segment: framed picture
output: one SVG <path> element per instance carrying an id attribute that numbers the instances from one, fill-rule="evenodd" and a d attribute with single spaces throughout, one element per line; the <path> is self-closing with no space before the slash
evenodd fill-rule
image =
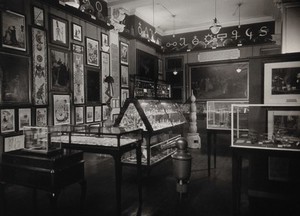
<path id="1" fill-rule="evenodd" d="M 105 52 L 101 52 L 101 64 L 102 68 L 101 79 L 102 86 L 101 87 L 102 96 L 101 94 L 102 103 L 106 103 L 106 102 L 109 98 L 106 92 L 108 88 L 108 83 L 103 80 L 107 79 L 105 78 L 110 75 L 109 69 L 110 69 L 109 63 L 110 61 L 110 54 Z"/>
<path id="2" fill-rule="evenodd" d="M 106 34 L 102 32 L 101 35 L 101 50 L 105 52 L 109 52 L 109 47 L 110 49 L 109 45 L 109 41 L 108 34 Z"/>
<path id="3" fill-rule="evenodd" d="M 50 42 L 53 44 L 69 47 L 69 34 L 68 29 L 69 29 L 68 25 L 68 21 L 62 18 L 50 14 L 50 26 L 49 24 L 50 32 Z"/>
<path id="4" fill-rule="evenodd" d="M 267 104 L 282 104 L 280 103 L 289 104 L 300 104 L 300 61 L 294 61 L 292 62 L 288 62 L 268 63 L 264 64 L 264 103 Z"/>
<path id="5" fill-rule="evenodd" d="M 124 65 L 121 65 L 121 87 L 128 87 L 129 85 L 129 78 L 128 71 L 128 67 Z"/>
<path id="6" fill-rule="evenodd" d="M 248 100 L 249 78 L 249 67 L 248 62 L 239 62 L 237 63 L 216 64 L 210 65 L 205 65 L 191 66 L 189 69 L 191 83 L 191 87 L 190 92 L 192 89 L 197 101 L 206 100 Z"/>
<path id="7" fill-rule="evenodd" d="M 31 108 L 19 108 L 18 111 L 18 122 L 19 130 L 24 130 L 22 129 L 26 126 L 30 126 L 32 125 L 31 122 Z"/>
<path id="8" fill-rule="evenodd" d="M 85 123 L 84 122 L 84 107 L 82 106 L 78 106 L 76 107 L 75 108 L 75 123 L 76 125 L 81 124 Z"/>
<path id="9" fill-rule="evenodd" d="M 100 75 L 99 70 L 96 70 L 87 68 L 86 71 L 86 92 L 86 102 L 89 103 L 99 103 L 100 101 Z"/>
<path id="10" fill-rule="evenodd" d="M 121 64 L 129 65 L 128 64 L 128 44 L 123 42 L 120 42 L 120 58 Z"/>
<path id="11" fill-rule="evenodd" d="M 71 100 L 70 95 L 66 94 L 53 94 L 53 124 L 56 125 L 60 125 L 69 124 L 71 123 L 70 108 L 70 104 Z"/>
<path id="12" fill-rule="evenodd" d="M 111 117 L 109 116 L 110 114 L 110 109 L 107 105 L 103 105 L 102 108 L 102 120 L 106 120 Z"/>
<path id="13" fill-rule="evenodd" d="M 3 151 L 6 152 L 12 151 L 14 150 L 23 149 L 25 146 L 25 135 L 21 134 L 17 135 L 8 135 L 3 137 L 3 141 L 4 147 Z"/>
<path id="14" fill-rule="evenodd" d="M 86 59 L 87 65 L 89 65 L 98 67 L 99 65 L 99 41 L 88 37 L 86 37 Z"/>
<path id="15" fill-rule="evenodd" d="M 87 106 L 86 109 L 86 122 L 89 123 L 94 121 L 94 114 L 93 110 L 94 112 L 93 106 Z"/>
<path id="16" fill-rule="evenodd" d="M 2 109 L 0 110 L 1 126 L 1 133 L 15 132 L 15 110 L 13 109 Z"/>
<path id="17" fill-rule="evenodd" d="M 129 98 L 129 90 L 127 89 L 121 89 L 121 106 L 122 108 L 127 98 Z"/>
<path id="18" fill-rule="evenodd" d="M 94 109 L 95 113 L 94 111 L 95 115 L 95 122 L 100 121 L 101 121 L 102 110 L 102 106 L 95 106 L 95 111 Z"/>
<path id="19" fill-rule="evenodd" d="M 82 36 L 83 38 L 82 30 L 82 26 L 78 25 L 79 24 L 72 23 L 72 39 L 78 41 L 82 42 Z"/>
<path id="20" fill-rule="evenodd" d="M 32 27 L 32 63 L 33 70 L 32 79 L 33 81 L 32 86 L 33 84 L 32 91 L 33 101 L 34 105 L 44 105 L 48 104 L 48 81 L 47 83 L 48 75 L 48 69 L 47 65 L 48 63 L 47 58 L 48 60 L 47 50 L 47 46 L 46 31 L 43 30 L 35 27 Z"/>
<path id="21" fill-rule="evenodd" d="M 157 79 L 158 69 L 158 60 L 157 56 L 153 55 L 150 54 L 139 49 L 137 49 L 136 56 L 136 66 L 139 77 L 140 76 L 151 79 Z"/>
<path id="22" fill-rule="evenodd" d="M 43 27 L 45 26 L 44 15 L 44 9 L 41 8 L 36 6 L 33 6 L 32 9 L 33 13 L 32 11 L 33 16 L 32 14 L 33 18 L 33 24 L 37 26 Z"/>
<path id="23" fill-rule="evenodd" d="M 83 46 L 72 44 L 73 56 L 73 90 L 74 104 L 82 104 L 85 102 L 84 87 L 84 70 L 83 61 L 84 63 L 83 56 Z"/>
<path id="24" fill-rule="evenodd" d="M 26 37 L 27 33 L 26 30 L 26 25 L 25 16 L 21 14 L 20 14 L 10 11 L 6 10 L 8 11 L 2 11 L 2 47 L 13 49 L 15 50 L 26 51 L 26 43 L 27 39 Z"/>
<path id="25" fill-rule="evenodd" d="M 43 127 L 47 126 L 48 124 L 48 120 L 47 122 L 48 116 L 47 108 L 36 108 L 35 118 L 36 126 Z"/>
<path id="26" fill-rule="evenodd" d="M 30 92 L 29 83 L 29 75 L 30 67 L 29 58 L 24 56 L 20 56 L 7 54 L 0 54 L 0 72 L 1 76 L 0 81 L 0 104 L 26 104 L 30 103 L 30 97 L 29 90 Z"/>
<path id="27" fill-rule="evenodd" d="M 50 51 L 50 60 L 51 80 L 51 90 L 59 91 L 63 92 L 67 92 L 69 91 L 70 83 L 70 69 L 69 52 L 65 50 L 51 48 Z"/>

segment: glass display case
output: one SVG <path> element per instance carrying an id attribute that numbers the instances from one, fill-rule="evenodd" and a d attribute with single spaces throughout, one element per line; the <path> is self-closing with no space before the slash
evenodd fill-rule
<path id="1" fill-rule="evenodd" d="M 247 101 L 207 101 L 207 110 L 206 114 L 207 124 L 207 129 L 227 130 L 231 130 L 231 105 L 234 104 L 246 104 L 249 102 Z"/>
<path id="2" fill-rule="evenodd" d="M 122 127 L 133 129 L 138 128 L 142 128 L 144 132 L 144 137 L 142 147 L 142 154 L 143 152 L 142 161 L 143 165 L 150 166 L 166 158 L 175 152 L 175 142 L 183 133 L 182 127 L 186 121 L 180 106 L 176 103 L 170 100 L 139 99 L 127 99 L 117 119 L 115 124 Z M 129 153 L 123 156 L 123 162 L 134 163 L 136 161 L 134 153 Z"/>
<path id="3" fill-rule="evenodd" d="M 269 105 L 265 104 L 233 104 L 231 110 L 231 116 L 234 123 L 231 127 L 231 146 L 234 147 L 259 148 L 295 151 L 300 151 L 300 107 L 298 106 Z"/>

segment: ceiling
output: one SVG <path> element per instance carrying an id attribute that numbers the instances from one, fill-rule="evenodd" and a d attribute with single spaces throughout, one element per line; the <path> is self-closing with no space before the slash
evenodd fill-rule
<path id="1" fill-rule="evenodd" d="M 136 15 L 151 25 L 153 24 L 159 34 L 164 35 L 170 35 L 174 33 L 180 33 L 196 31 L 208 29 L 215 17 L 215 4 L 216 6 L 216 16 L 222 27 L 238 25 L 239 21 L 239 10 L 240 12 L 240 21 L 241 25 L 246 24 L 269 21 L 275 20 L 279 13 L 279 9 L 276 7 L 274 2 L 278 2 L 278 0 L 216 0 L 216 5 L 214 0 L 107 0 L 108 7 L 125 9 L 126 13 L 130 15 Z M 238 6 L 240 2 L 240 11 Z"/>

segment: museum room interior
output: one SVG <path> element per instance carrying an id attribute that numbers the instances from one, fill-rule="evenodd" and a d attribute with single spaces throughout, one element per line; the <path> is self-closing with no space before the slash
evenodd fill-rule
<path id="1" fill-rule="evenodd" d="M 300 0 L 57 0 L 0 0 L 0 25 L 1 31 L 0 54 L 0 215 L 14 216 L 27 215 L 57 215 L 192 216 L 198 215 L 205 216 L 300 215 L 299 197 L 300 187 L 300 24 Z"/>

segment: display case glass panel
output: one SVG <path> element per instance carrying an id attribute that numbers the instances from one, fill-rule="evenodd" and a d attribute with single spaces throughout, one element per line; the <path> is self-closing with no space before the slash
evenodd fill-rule
<path id="1" fill-rule="evenodd" d="M 123 116 L 121 121 L 119 125 L 121 127 L 132 129 L 142 128 L 145 132 L 146 128 L 134 104 L 130 103 Z"/>
<path id="2" fill-rule="evenodd" d="M 232 147 L 262 148 L 269 149 L 281 150 L 300 151 L 300 107 L 295 105 L 295 106 L 270 105 L 254 104 L 248 105 L 245 104 L 241 105 L 232 105 L 232 121 L 236 123 L 231 128 L 231 133 Z"/>

